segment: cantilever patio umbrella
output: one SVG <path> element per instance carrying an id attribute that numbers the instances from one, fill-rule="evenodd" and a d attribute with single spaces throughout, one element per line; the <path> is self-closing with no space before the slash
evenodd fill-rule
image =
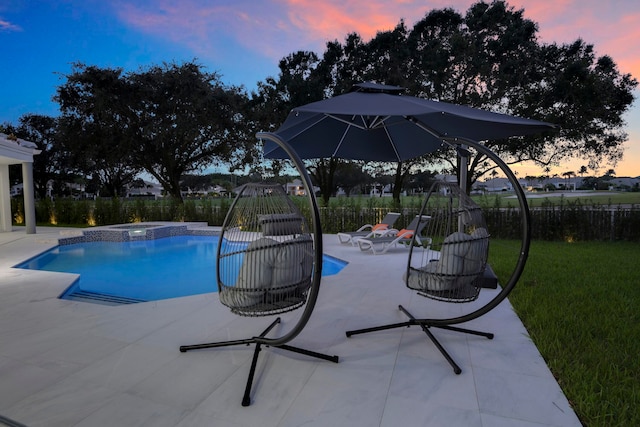
<path id="1" fill-rule="evenodd" d="M 259 132 L 256 137 L 264 141 L 264 158 L 292 158 L 298 169 L 305 169 L 300 159 L 336 157 L 348 159 L 371 161 L 403 161 L 436 151 L 444 146 L 455 146 L 464 163 L 467 159 L 466 148 L 470 147 L 492 160 L 507 177 L 512 185 L 518 199 L 522 220 L 522 241 L 517 262 L 510 278 L 501 284 L 503 289 L 490 301 L 474 312 L 455 318 L 430 320 L 431 325 L 451 325 L 465 322 L 483 315 L 494 308 L 506 298 L 517 282 L 525 266 L 530 243 L 530 214 L 524 193 L 515 175 L 504 161 L 479 141 L 527 135 L 557 129 L 553 124 L 462 106 L 402 95 L 404 88 L 367 82 L 354 85 L 349 93 L 294 108 L 280 128 L 273 132 Z M 312 186 L 307 173 L 302 170 L 306 188 L 313 200 Z M 466 168 L 461 167 L 461 188 L 465 181 Z"/>
<path id="2" fill-rule="evenodd" d="M 403 88 L 373 83 L 361 83 L 355 85 L 349 93 L 294 108 L 280 128 L 274 132 L 277 137 L 287 142 L 301 158 L 318 158 L 335 157 L 358 160 L 379 161 L 404 161 L 442 148 L 443 140 L 467 139 L 478 141 L 538 133 L 556 128 L 553 124 L 463 106 L 402 95 Z M 266 158 L 287 158 L 286 153 L 263 133 L 259 133 L 258 138 L 265 139 L 264 154 Z"/>

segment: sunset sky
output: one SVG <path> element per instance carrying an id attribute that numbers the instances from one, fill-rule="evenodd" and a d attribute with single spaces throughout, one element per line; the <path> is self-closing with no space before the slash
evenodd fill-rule
<path id="1" fill-rule="evenodd" d="M 60 0 L 54 1 L 0 0 L 0 122 L 16 123 L 19 117 L 27 113 L 58 115 L 57 104 L 50 102 L 56 87 L 64 81 L 60 76 L 70 72 L 72 62 L 131 70 L 155 64 L 196 60 L 210 71 L 220 72 L 224 83 L 243 85 L 250 90 L 267 76 L 277 76 L 279 59 L 297 50 L 312 50 L 321 55 L 328 40 L 343 40 L 348 33 L 357 32 L 367 41 L 379 31 L 393 29 L 402 18 L 409 28 L 432 9 L 451 7 L 464 14 L 475 0 L 121 0 Z M 611 55 L 621 71 L 640 79 L 640 0 L 512 0 L 507 3 L 517 9 L 525 9 L 525 17 L 538 23 L 541 43 L 568 43 L 580 38 L 594 45 L 597 55 Z M 640 176 L 640 100 L 636 99 L 632 109 L 625 117 L 629 136 L 623 161 L 615 165 L 605 165 L 599 174 L 612 167 L 618 176 Z M 560 174 L 569 170 L 577 171 L 586 160 L 556 167 L 552 172 Z M 520 166 L 519 176 L 543 174 L 540 167 Z"/>

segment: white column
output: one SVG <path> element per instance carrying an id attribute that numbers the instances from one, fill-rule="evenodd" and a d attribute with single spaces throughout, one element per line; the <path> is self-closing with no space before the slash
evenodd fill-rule
<path id="1" fill-rule="evenodd" d="M 9 169 L 7 164 L 0 164 L 0 231 L 4 232 L 8 232 L 12 231 L 12 223 L 11 206 L 10 191 L 11 187 L 9 179 Z"/>
<path id="2" fill-rule="evenodd" d="M 23 162 L 22 164 L 24 209 L 25 222 L 26 230 L 26 234 L 36 234 L 36 228 L 35 205 L 33 174 L 33 162 Z"/>

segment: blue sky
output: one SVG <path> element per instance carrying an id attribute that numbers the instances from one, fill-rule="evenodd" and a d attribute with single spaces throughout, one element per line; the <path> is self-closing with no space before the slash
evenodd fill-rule
<path id="1" fill-rule="evenodd" d="M 56 1 L 0 0 L 0 123 L 17 121 L 20 116 L 27 113 L 58 115 L 57 106 L 50 100 L 73 62 L 132 70 L 164 62 L 197 60 L 210 71 L 220 72 L 223 82 L 253 88 L 257 82 L 278 73 L 277 63 L 283 57 L 298 50 L 312 50 L 322 54 L 327 40 L 343 40 L 348 33 L 357 32 L 366 40 L 374 36 L 376 31 L 392 29 L 402 18 L 410 27 L 432 9 L 450 7 L 464 13 L 475 0 L 136 0 L 60 0 Z M 640 79 L 640 2 L 636 0 L 597 1 L 593 0 L 520 0 L 507 2 L 517 9 L 524 8 L 526 17 L 539 23 L 540 37 L 543 42 L 571 42 L 580 37 L 594 45 L 597 53 L 611 55 L 622 71 Z M 624 161 L 613 167 L 619 176 L 640 174 L 640 101 L 636 101 L 633 111 L 626 115 L 630 137 Z M 575 165 L 563 165 L 557 172 L 579 169 L 580 162 Z M 540 167 L 520 174 L 541 174 Z"/>
<path id="2" fill-rule="evenodd" d="M 276 62 L 267 57 L 250 53 L 239 45 L 232 37 L 222 34 L 216 38 L 218 53 L 207 56 L 180 40 L 169 40 L 158 33 L 146 32 L 122 19 L 108 2 L 80 1 L 40 2 L 22 1 L 12 8 L 0 9 L 0 20 L 13 26 L 0 31 L 0 38 L 3 52 L 1 56 L 0 79 L 3 87 L 0 102 L 0 122 L 15 122 L 22 115 L 28 112 L 57 115 L 57 104 L 50 102 L 57 86 L 64 81 L 63 75 L 70 72 L 72 63 L 76 62 L 107 67 L 119 67 L 129 70 L 135 70 L 142 66 L 174 61 L 188 61 L 196 58 L 211 71 L 220 71 L 225 83 L 253 85 L 259 80 L 274 72 Z M 247 67 L 237 67 L 239 62 L 250 65 Z M 250 64 L 257 61 L 255 67 Z M 263 70 L 262 74 L 255 69 Z"/>

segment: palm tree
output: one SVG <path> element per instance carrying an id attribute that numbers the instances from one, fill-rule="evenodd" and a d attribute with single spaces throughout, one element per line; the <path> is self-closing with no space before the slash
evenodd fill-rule
<path id="1" fill-rule="evenodd" d="M 528 186 L 531 187 L 532 185 L 532 181 L 536 179 L 536 177 L 531 175 L 527 175 L 525 178 L 526 181 Z"/>
<path id="2" fill-rule="evenodd" d="M 584 186 L 584 174 L 587 173 L 588 170 L 586 166 L 582 165 L 580 168 L 578 173 L 580 174 L 581 178 L 580 188 Z"/>
<path id="3" fill-rule="evenodd" d="M 571 176 L 575 176 L 575 172 L 571 171 L 566 171 L 568 172 L 564 172 L 562 175 L 568 178 L 568 184 L 567 188 L 570 188 L 571 184 Z"/>
<path id="4" fill-rule="evenodd" d="M 492 179 L 492 186 L 495 190 L 495 180 L 498 175 L 498 173 L 495 169 L 493 170 L 492 170 L 490 174 Z"/>

